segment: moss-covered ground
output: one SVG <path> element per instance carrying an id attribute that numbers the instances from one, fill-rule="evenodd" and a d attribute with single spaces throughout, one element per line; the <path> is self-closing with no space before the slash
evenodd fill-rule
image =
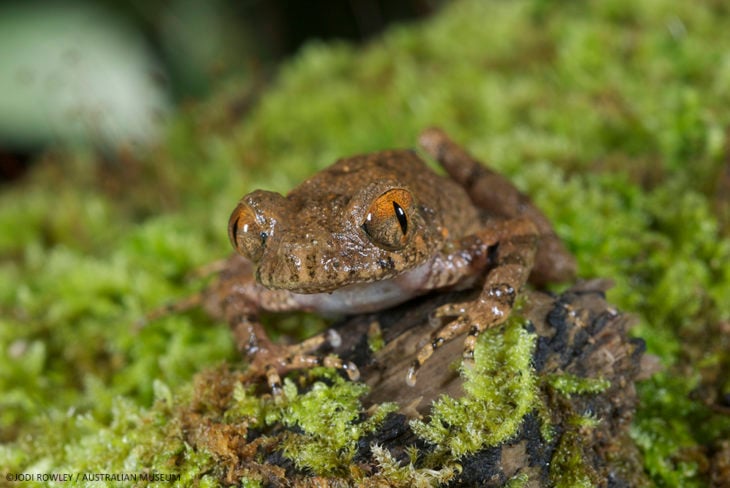
<path id="1" fill-rule="evenodd" d="M 477 156 L 510 177 L 543 208 L 578 259 L 582 277 L 608 277 L 616 281 L 608 299 L 639 317 L 635 333 L 646 339 L 649 352 L 659 357 L 664 370 L 640 385 L 641 404 L 631 431 L 644 457 L 645 470 L 657 486 L 705 486 L 709 458 L 720 441 L 730 439 L 730 416 L 720 409 L 730 398 L 730 249 L 727 197 L 730 159 L 730 6 L 720 1 L 677 2 L 668 0 L 559 2 L 518 0 L 456 2 L 428 22 L 394 28 L 363 49 L 341 44 L 310 44 L 285 65 L 248 113 L 239 114 L 240 101 L 248 89 L 245 81 L 174 118 L 163 146 L 143 157 L 62 150 L 43 156 L 27 179 L 0 192 L 0 471 L 17 473 L 142 472 L 181 473 L 181 485 L 215 486 L 220 478 L 210 454 L 183 444 L 175 411 L 191 402 L 194 374 L 227 360 L 238 366 L 227 328 L 196 312 L 165 317 L 141 329 L 133 326 L 146 311 L 201 287 L 201 281 L 189 278 L 194 269 L 229 253 L 225 227 L 229 213 L 242 193 L 257 187 L 283 191 L 338 157 L 384 148 L 413 146 L 420 129 L 439 124 Z M 246 393 L 232 394 L 241 418 L 265 413 L 313 438 L 313 453 L 329 440 L 292 406 L 285 412 L 246 403 Z M 333 388 L 345 388 L 339 397 L 351 409 L 360 409 L 355 389 L 330 381 L 290 399 L 299 406 Z M 338 428 L 357 438 L 371 428 L 338 409 Z M 343 471 L 351 444 L 329 446 L 342 457 L 329 458 L 321 473 Z M 438 431 L 423 429 L 423 436 L 438 436 Z M 242 486 L 258 486 L 254 476 Z"/>

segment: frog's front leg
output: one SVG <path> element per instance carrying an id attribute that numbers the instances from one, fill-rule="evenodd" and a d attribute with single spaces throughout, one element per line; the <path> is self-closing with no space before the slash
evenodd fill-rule
<path id="1" fill-rule="evenodd" d="M 492 227 L 477 234 L 478 240 L 485 244 L 490 244 L 488 253 L 489 257 L 487 264 L 490 268 L 478 298 L 472 302 L 444 305 L 435 312 L 435 318 L 448 317 L 456 317 L 432 335 L 430 342 L 420 349 L 407 374 L 406 382 L 411 386 L 415 385 L 417 372 L 435 350 L 463 333 L 468 332 L 464 345 L 464 360 L 471 362 L 478 335 L 483 331 L 500 324 L 507 320 L 510 315 L 517 294 L 527 281 L 533 266 L 539 236 L 539 232 L 530 219 L 515 219 L 501 222 L 495 222 Z"/>
<path id="2" fill-rule="evenodd" d="M 248 357 L 250 362 L 249 366 L 253 371 L 264 375 L 271 391 L 276 396 L 282 393 L 281 375 L 293 370 L 307 369 L 319 366 L 331 367 L 345 371 L 350 379 L 354 381 L 359 379 L 359 372 L 356 366 L 351 362 L 345 362 L 335 355 L 323 356 L 311 353 L 326 341 L 324 334 L 320 334 L 297 344 L 289 345 L 277 344 L 271 341 L 257 317 L 253 315 L 244 314 L 232 317 L 229 321 L 235 342 L 240 352 Z"/>
<path id="3" fill-rule="evenodd" d="M 211 314 L 222 318 L 229 323 L 235 343 L 239 351 L 249 359 L 249 366 L 254 373 L 265 376 L 272 393 L 278 396 L 281 392 L 281 375 L 293 370 L 323 366 L 336 368 L 345 371 L 350 379 L 356 380 L 360 377 L 357 367 L 351 362 L 345 362 L 333 355 L 327 356 L 316 355 L 312 353 L 327 340 L 325 333 L 317 335 L 298 344 L 287 345 L 273 343 L 259 320 L 260 312 L 287 312 L 303 310 L 297 295 L 286 290 L 272 290 L 264 287 L 255 281 L 250 262 L 237 256 L 229 261 L 229 269 L 221 274 L 219 283 L 203 299 L 206 308 Z"/>
<path id="4" fill-rule="evenodd" d="M 572 279 L 576 272 L 576 261 L 556 234 L 549 219 L 534 204 L 529 197 L 518 190 L 508 179 L 479 162 L 460 146 L 451 140 L 445 132 L 437 128 L 430 128 L 422 132 L 419 139 L 421 146 L 442 165 L 452 179 L 464 187 L 475 205 L 484 211 L 489 218 L 500 218 L 505 219 L 526 218 L 532 221 L 536 228 L 540 237 L 530 277 L 531 284 L 543 285 L 549 282 L 560 282 Z"/>

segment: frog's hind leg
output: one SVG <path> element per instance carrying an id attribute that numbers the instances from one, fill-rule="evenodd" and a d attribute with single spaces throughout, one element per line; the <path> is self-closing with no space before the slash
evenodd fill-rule
<path id="1" fill-rule="evenodd" d="M 172 315 L 176 315 L 198 307 L 202 305 L 206 296 L 205 292 L 198 292 L 176 301 L 165 304 L 148 312 L 142 317 L 135 322 L 134 327 L 138 330 L 143 328 L 148 324 L 161 318 Z"/>
<path id="2" fill-rule="evenodd" d="M 510 316 L 517 294 L 526 282 L 533 264 L 536 250 L 538 235 L 534 225 L 529 219 L 516 219 L 499 223 L 485 232 L 485 243 L 495 239 L 497 243 L 492 249 L 494 266 L 487 275 L 479 296 L 472 302 L 447 304 L 437 309 L 434 318 L 455 317 L 432 336 L 430 342 L 420 349 L 407 374 L 406 383 L 411 386 L 415 384 L 417 371 L 430 357 L 436 349 L 463 333 L 468 333 L 464 343 L 464 359 L 467 363 L 472 361 L 478 335 L 484 330 L 504 323 Z"/>
<path id="3" fill-rule="evenodd" d="M 490 217 L 506 219 L 527 218 L 533 222 L 539 232 L 540 240 L 530 281 L 537 285 L 543 285 L 549 282 L 557 282 L 566 281 L 573 278 L 576 272 L 576 261 L 556 234 L 549 220 L 533 203 L 528 196 L 522 193 L 506 178 L 477 161 L 461 147 L 452 141 L 445 132 L 437 128 L 431 128 L 423 131 L 420 136 L 419 143 L 431 156 L 439 162 L 453 180 L 463 186 L 476 206 L 484 210 Z"/>
<path id="4" fill-rule="evenodd" d="M 136 321 L 135 328 L 140 329 L 144 327 L 149 323 L 170 315 L 176 315 L 198 307 L 204 306 L 210 299 L 212 294 L 216 292 L 216 286 L 209 287 L 173 302 L 164 304 L 148 312 L 141 318 Z M 228 258 L 215 261 L 199 267 L 195 269 L 189 274 L 189 278 L 196 279 L 206 278 L 215 274 L 219 274 L 229 266 L 231 259 Z"/>

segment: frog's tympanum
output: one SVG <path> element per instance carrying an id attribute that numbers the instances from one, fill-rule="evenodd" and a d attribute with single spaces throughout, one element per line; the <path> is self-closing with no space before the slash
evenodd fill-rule
<path id="1" fill-rule="evenodd" d="M 242 197 L 229 219 L 229 237 L 236 251 L 244 257 L 227 277 L 229 285 L 221 310 L 232 327 L 238 347 L 249 357 L 252 366 L 265 375 L 274 393 L 280 391 L 279 375 L 290 370 L 325 365 L 344 369 L 353 380 L 358 377 L 357 367 L 334 356 L 322 357 L 310 353 L 322 342 L 314 339 L 294 346 L 272 343 L 258 320 L 260 312 L 309 311 L 326 315 L 363 313 L 385 309 L 433 290 L 480 288 L 479 296 L 472 302 L 448 304 L 438 308 L 434 318 L 444 324 L 415 356 L 405 382 L 415 384 L 417 370 L 439 346 L 466 332 L 463 359 L 471 361 L 478 334 L 507 320 L 516 297 L 528 278 L 535 284 L 569 279 L 575 271 L 575 264 L 542 213 L 507 180 L 477 162 L 438 129 L 428 129 L 421 136 L 420 145 L 443 166 L 449 177 L 441 176 L 431 170 L 413 150 L 390 150 L 342 159 L 308 179 L 285 195 L 259 190 Z"/>

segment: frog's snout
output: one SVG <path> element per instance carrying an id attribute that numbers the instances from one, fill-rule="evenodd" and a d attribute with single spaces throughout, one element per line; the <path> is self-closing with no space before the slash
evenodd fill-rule
<path id="1" fill-rule="evenodd" d="M 311 234 L 303 233 L 294 238 L 283 241 L 278 239 L 267 247 L 262 258 L 257 264 L 258 278 L 261 284 L 269 288 L 278 289 L 286 289 L 296 293 L 308 294 L 313 293 L 329 292 L 341 286 L 347 271 L 347 267 L 342 261 L 342 251 L 331 243 L 324 242 Z"/>

